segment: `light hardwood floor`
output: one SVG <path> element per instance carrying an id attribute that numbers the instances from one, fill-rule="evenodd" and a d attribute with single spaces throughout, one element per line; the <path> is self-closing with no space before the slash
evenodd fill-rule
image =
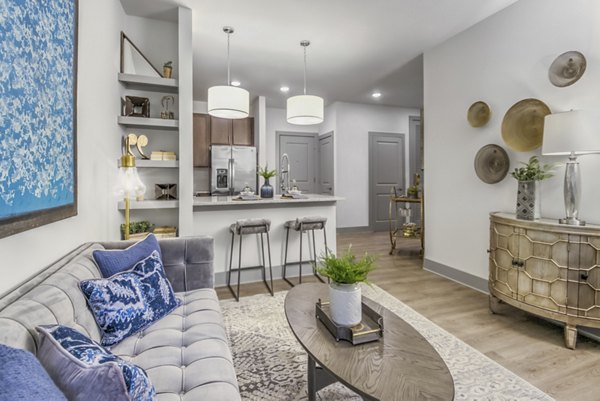
<path id="1" fill-rule="evenodd" d="M 338 251 L 352 244 L 353 251 L 357 253 L 367 252 L 377 256 L 377 268 L 370 275 L 371 281 L 460 339 L 539 388 L 559 401 L 600 401 L 600 344 L 579 335 L 576 351 L 564 348 L 562 328 L 505 305 L 501 314 L 495 316 L 489 312 L 487 295 L 421 269 L 422 261 L 419 255 L 419 243 L 413 240 L 401 241 L 395 254 L 389 255 L 389 239 L 387 233 L 360 232 L 356 233 L 339 233 L 337 239 Z M 262 282 L 242 285 L 242 296 L 266 292 Z M 220 288 L 216 291 L 221 299 L 232 298 L 227 288 Z M 280 280 L 275 282 L 275 291 L 290 289 L 288 284 Z"/>

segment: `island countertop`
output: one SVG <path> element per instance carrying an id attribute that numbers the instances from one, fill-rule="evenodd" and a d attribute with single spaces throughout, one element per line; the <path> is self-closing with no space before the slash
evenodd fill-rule
<path id="1" fill-rule="evenodd" d="M 247 200 L 234 199 L 238 196 L 202 196 L 194 198 L 194 207 L 212 207 L 235 206 L 277 206 L 288 205 L 301 206 L 301 204 L 324 203 L 330 203 L 339 201 L 345 199 L 343 198 L 334 196 L 317 194 L 306 194 L 307 198 L 301 199 L 283 198 L 279 195 L 275 195 L 274 197 L 269 199 Z"/>

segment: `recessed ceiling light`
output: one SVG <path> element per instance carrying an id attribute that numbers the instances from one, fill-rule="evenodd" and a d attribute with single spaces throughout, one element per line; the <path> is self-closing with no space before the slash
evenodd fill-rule
<path id="1" fill-rule="evenodd" d="M 380 98 L 382 94 L 379 92 L 375 92 L 370 95 L 374 98 Z"/>
<path id="2" fill-rule="evenodd" d="M 286 86 L 282 86 L 280 89 L 281 92 L 286 93 L 290 90 L 290 88 Z"/>
<path id="3" fill-rule="evenodd" d="M 231 80 L 231 85 L 237 87 L 239 87 L 241 85 L 240 81 L 234 80 L 232 82 Z"/>

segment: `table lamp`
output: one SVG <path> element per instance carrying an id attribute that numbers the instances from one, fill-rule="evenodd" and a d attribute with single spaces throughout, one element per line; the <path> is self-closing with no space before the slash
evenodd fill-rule
<path id="1" fill-rule="evenodd" d="M 579 219 L 579 210 L 581 186 L 581 181 L 577 156 L 600 152 L 600 120 L 597 113 L 581 110 L 571 110 L 571 111 L 547 115 L 544 121 L 544 128 L 542 154 L 549 156 L 569 156 L 569 160 L 566 164 L 564 183 L 564 197 L 566 217 L 558 220 L 562 224 L 583 226 L 586 222 Z"/>
<path id="2" fill-rule="evenodd" d="M 129 231 L 130 227 L 130 199 L 137 200 L 142 199 L 147 187 L 142 182 L 139 177 L 135 163 L 135 157 L 131 154 L 129 154 L 129 146 L 126 146 L 126 153 L 122 155 L 118 173 L 117 196 L 124 199 L 125 207 L 125 220 L 124 239 L 128 240 L 130 235 Z"/>

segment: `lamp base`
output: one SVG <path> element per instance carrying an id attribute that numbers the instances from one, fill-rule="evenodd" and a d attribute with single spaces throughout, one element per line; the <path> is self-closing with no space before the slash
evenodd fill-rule
<path id="1" fill-rule="evenodd" d="M 559 219 L 559 224 L 571 225 L 578 226 L 585 226 L 586 224 L 586 222 L 582 220 L 580 220 L 576 218 L 561 218 L 563 219 Z"/>

